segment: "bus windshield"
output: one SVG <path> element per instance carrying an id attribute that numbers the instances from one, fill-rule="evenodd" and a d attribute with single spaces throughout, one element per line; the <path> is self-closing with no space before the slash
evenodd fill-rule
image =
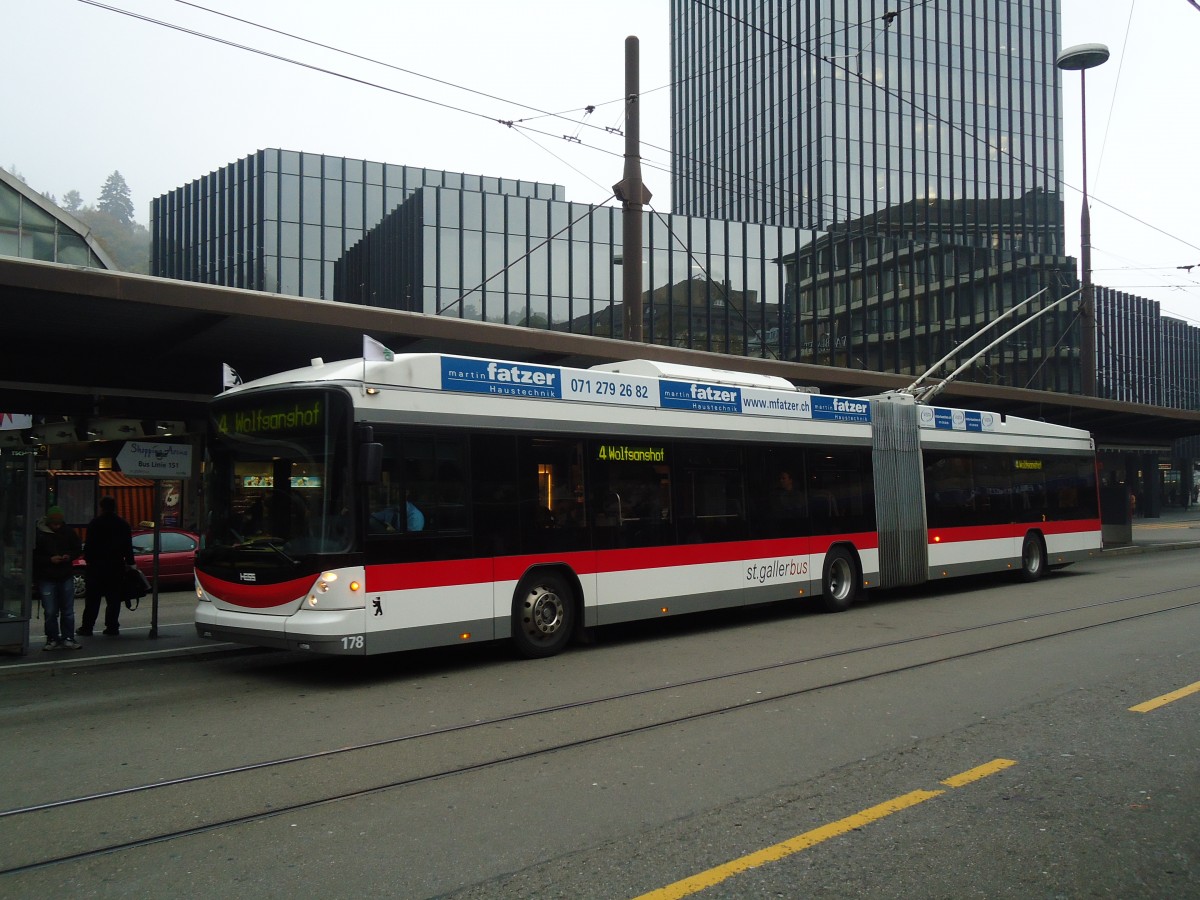
<path id="1" fill-rule="evenodd" d="M 352 495 L 348 470 L 349 402 L 342 394 L 324 390 L 294 391 L 229 397 L 215 401 L 210 414 L 209 468 L 205 482 L 206 497 L 205 558 L 214 562 L 237 554 L 230 551 L 254 551 L 255 558 L 275 559 L 281 565 L 314 553 L 348 553 L 353 541 Z"/>

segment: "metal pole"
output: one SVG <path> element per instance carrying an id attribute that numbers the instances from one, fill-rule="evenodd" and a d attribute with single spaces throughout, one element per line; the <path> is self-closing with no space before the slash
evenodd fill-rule
<path id="1" fill-rule="evenodd" d="M 154 482 L 153 538 L 152 589 L 151 625 L 148 638 L 157 638 L 158 632 L 160 554 L 161 547 L 162 480 L 155 477 Z"/>
<path id="2" fill-rule="evenodd" d="M 1096 335 L 1092 282 L 1091 258 L 1090 216 L 1087 178 L 1088 174 L 1086 143 L 1086 69 L 1080 69 L 1081 89 L 1082 157 L 1083 168 L 1082 183 L 1083 206 L 1081 216 L 1081 288 L 1080 311 L 1081 326 L 1083 330 L 1081 348 L 1082 365 L 1081 380 L 1081 391 L 1084 396 L 1093 397 L 1097 394 Z"/>
<path id="3" fill-rule="evenodd" d="M 639 76 L 639 39 L 635 36 L 628 36 L 625 41 L 626 133 L 623 179 L 613 190 L 623 205 L 623 275 L 622 280 L 624 319 L 624 335 L 627 340 L 641 343 L 643 339 L 642 268 L 642 205 L 650 200 L 650 193 L 644 189 L 640 165 Z"/>

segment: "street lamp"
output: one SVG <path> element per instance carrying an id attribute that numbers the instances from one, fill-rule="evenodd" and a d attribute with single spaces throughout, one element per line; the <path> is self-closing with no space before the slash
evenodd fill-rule
<path id="1" fill-rule="evenodd" d="M 1086 128 L 1086 70 L 1104 63 L 1110 56 L 1107 45 L 1096 43 L 1073 45 L 1061 51 L 1056 59 L 1056 66 L 1063 70 L 1079 70 L 1081 79 L 1082 163 L 1083 162 L 1080 264 L 1081 268 L 1080 295 L 1081 327 L 1083 331 L 1081 351 L 1082 361 L 1081 389 L 1084 396 L 1097 396 L 1096 373 L 1096 350 L 1093 293 L 1091 281 L 1091 253 L 1090 220 L 1087 183 Z"/>

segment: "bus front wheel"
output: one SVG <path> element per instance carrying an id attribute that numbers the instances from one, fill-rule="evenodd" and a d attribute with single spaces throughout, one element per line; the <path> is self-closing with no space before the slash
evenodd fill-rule
<path id="1" fill-rule="evenodd" d="M 852 554 L 842 547 L 831 548 L 825 559 L 822 581 L 822 605 L 827 612 L 839 612 L 847 610 L 853 603 L 857 597 L 860 581 L 857 564 Z"/>
<path id="2" fill-rule="evenodd" d="M 1040 536 L 1032 532 L 1027 534 L 1022 545 L 1021 566 L 1021 575 L 1024 581 L 1031 582 L 1036 581 L 1043 577 L 1047 568 L 1047 552 Z"/>
<path id="3" fill-rule="evenodd" d="M 555 655 L 565 648 L 575 627 L 576 608 L 573 594 L 564 579 L 556 573 L 546 572 L 528 575 L 518 587 L 513 606 L 513 640 L 519 654 L 525 658 L 542 658 Z"/>

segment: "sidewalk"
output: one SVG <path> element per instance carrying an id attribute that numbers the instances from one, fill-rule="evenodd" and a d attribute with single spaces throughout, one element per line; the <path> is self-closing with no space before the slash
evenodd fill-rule
<path id="1" fill-rule="evenodd" d="M 1200 547 L 1200 507 L 1194 506 L 1189 509 L 1172 508 L 1164 510 L 1160 518 L 1135 518 L 1133 526 L 1133 540 L 1131 544 L 1120 546 L 1105 546 L 1103 556 L 1132 553 L 1155 552 Z"/>
<path id="2" fill-rule="evenodd" d="M 16 674 L 48 673 L 123 662 L 130 663 L 157 659 L 256 651 L 241 645 L 209 641 L 199 637 L 192 622 L 196 599 L 190 591 L 160 594 L 157 637 L 149 637 L 151 618 L 151 597 L 143 598 L 138 610 L 122 610 L 120 637 L 102 636 L 99 631 L 91 638 L 79 638 L 83 648 L 76 651 L 43 651 L 43 632 L 40 614 L 32 621 L 30 651 L 24 656 L 0 653 L 0 678 Z M 1200 548 L 1200 506 L 1189 510 L 1167 509 L 1159 519 L 1135 519 L 1132 544 L 1120 546 L 1105 546 L 1101 557 Z M 77 625 L 82 612 L 82 602 L 76 605 Z"/>
<path id="3" fill-rule="evenodd" d="M 201 639 L 197 634 L 193 622 L 195 595 L 190 591 L 173 591 L 159 596 L 157 637 L 150 637 L 152 617 L 152 596 L 143 597 L 137 610 L 122 609 L 120 635 L 116 637 L 102 636 L 103 608 L 93 637 L 78 637 L 83 649 L 43 651 L 44 633 L 40 610 L 35 603 L 34 618 L 30 624 L 30 649 L 25 656 L 0 652 L 0 678 L 15 674 L 52 673 L 106 664 L 246 651 L 253 652 L 253 648 Z M 83 605 L 82 601 L 76 603 L 76 627 L 81 624 Z"/>

